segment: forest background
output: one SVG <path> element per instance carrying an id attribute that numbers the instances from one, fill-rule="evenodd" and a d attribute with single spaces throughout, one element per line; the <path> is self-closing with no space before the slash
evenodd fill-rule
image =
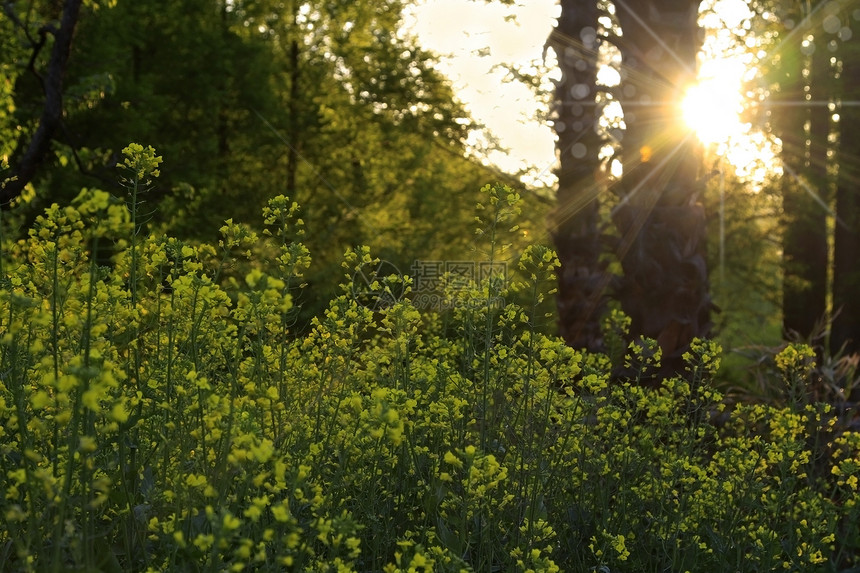
<path id="1" fill-rule="evenodd" d="M 147 196 L 149 228 L 203 241 L 226 219 L 253 225 L 265 200 L 281 192 L 300 203 L 314 260 L 297 326 L 318 314 L 334 291 L 337 263 L 345 245 L 366 244 L 405 275 L 421 261 L 474 260 L 468 230 L 477 192 L 485 181 L 504 181 L 522 190 L 526 201 L 518 249 L 532 241 L 555 242 L 565 269 L 592 267 L 590 294 L 572 294 L 561 280 L 560 331 L 573 346 L 602 349 L 598 334 L 607 300 L 619 300 L 634 320 L 634 332 L 659 339 L 669 326 L 647 327 L 632 309 L 653 306 L 664 316 L 673 314 L 660 302 L 630 299 L 617 277 L 632 276 L 624 228 L 609 223 L 634 194 L 621 181 L 626 168 L 632 181 L 640 150 L 621 142 L 626 131 L 634 138 L 624 93 L 636 87 L 618 85 L 632 65 L 623 53 L 618 20 L 612 3 L 563 1 L 561 22 L 531 63 L 499 63 L 508 81 L 532 88 L 539 113 L 561 133 L 564 102 L 560 86 L 574 80 L 557 52 L 581 50 L 596 76 L 578 99 L 591 110 L 583 135 L 589 150 L 571 157 L 572 142 L 559 135 L 556 174 L 568 172 L 570 162 L 586 166 L 585 174 L 562 180 L 556 202 L 552 177 L 535 178 L 535 170 L 506 174 L 485 159 L 501 146 L 474 120 L 437 67 L 439 57 L 423 49 L 407 25 L 409 3 L 198 2 L 165 7 L 107 2 L 5 3 L 2 24 L 3 60 L 2 151 L 18 181 L 3 191 L 6 204 L 16 196 L 19 204 L 3 219 L 11 239 L 51 202 L 68 202 L 81 186 L 117 190 L 115 171 L 120 149 L 132 140 L 154 145 L 167 160 L 160 182 Z M 684 3 L 677 15 L 694 8 L 702 24 L 697 47 L 744 55 L 747 70 L 740 112 L 761 152 L 748 152 L 739 176 L 727 142 L 683 151 L 700 159 L 688 193 L 706 206 L 707 221 L 699 225 L 709 274 L 696 294 L 698 307 L 713 307 L 694 334 L 720 337 L 726 347 L 761 356 L 756 347 L 791 337 L 814 341 L 823 356 L 856 351 L 855 266 L 853 143 L 850 137 L 855 76 L 844 71 L 856 42 L 857 7 L 852 2 L 751 2 L 740 15 L 725 4 Z M 592 238 L 588 265 L 570 260 L 570 227 L 593 209 L 588 232 Z M 595 15 L 575 30 L 563 30 L 564 12 Z M 652 258 L 663 277 L 685 273 L 678 266 Z M 585 320 L 592 334 L 579 340 L 567 330 Z M 749 363 L 729 358 L 727 374 L 735 383 L 745 376 L 730 365 Z M 676 85 L 671 115 L 677 116 L 684 87 Z M 656 118 L 681 133 L 678 117 Z M 662 297 L 680 299 L 686 295 L 677 291 Z"/>
<path id="2" fill-rule="evenodd" d="M 4 223 L 23 230 L 50 202 L 68 202 L 81 186 L 117 190 L 115 171 L 119 150 L 130 141 L 148 142 L 168 159 L 157 187 L 147 197 L 151 228 L 203 240 L 226 219 L 253 224 L 266 199 L 282 192 L 299 203 L 309 234 L 305 241 L 315 255 L 299 325 L 320 312 L 332 293 L 336 264 L 345 245 L 363 244 L 407 274 L 417 261 L 455 261 L 472 258 L 468 230 L 477 191 L 486 181 L 501 180 L 523 189 L 517 173 L 507 174 L 482 160 L 498 142 L 473 137 L 480 129 L 453 92 L 451 82 L 435 69 L 437 61 L 404 26 L 406 3 L 236 3 L 186 2 L 169 7 L 105 2 L 5 3 L 3 25 L 2 155 L 9 160 L 21 188 L 5 190 L 5 202 L 18 195 L 18 205 Z M 748 12 L 727 28 L 718 4 L 701 7 L 711 51 L 718 36 L 722 50 L 746 53 L 748 67 L 760 71 L 743 86 L 744 119 L 756 127 L 768 175 L 755 181 L 737 175 L 724 146 L 689 151 L 701 158 L 696 194 L 707 212 L 707 265 L 717 311 L 696 333 L 720 337 L 730 350 L 777 344 L 785 335 L 813 340 L 826 355 L 855 350 L 853 291 L 853 141 L 845 134 L 853 116 L 853 75 L 845 71 L 858 9 L 850 2 L 791 2 L 749 3 Z M 548 221 L 554 190 L 531 179 L 520 238 L 548 242 L 552 227 L 560 252 L 565 253 L 563 229 L 583 207 L 571 205 L 585 196 L 602 211 L 589 232 L 602 243 L 588 256 L 601 258 L 599 274 L 624 275 L 623 232 L 607 223 L 626 200 L 620 185 L 625 157 L 621 141 L 626 127 L 617 86 L 593 86 L 582 101 L 596 110 L 586 127 L 589 153 L 568 159 L 572 142 L 559 140 L 560 173 L 571 160 L 588 165 L 585 180 L 573 182 L 574 192 L 559 191 L 555 221 Z M 576 48 L 594 55 L 589 68 L 618 71 L 630 67 L 611 38 L 620 35 L 611 3 L 594 20 L 594 35 L 550 40 L 532 62 L 507 65 L 507 81 L 529 84 L 547 119 L 559 125 L 559 52 Z M 598 329 L 613 279 L 604 279 L 578 313 Z M 600 3 L 564 2 L 563 11 L 594 12 Z M 63 28 L 71 26 L 68 53 L 58 53 Z M 665 278 L 683 272 L 669 264 L 656 271 Z M 600 342 L 573 339 L 573 346 L 599 349 Z M 649 332 L 634 319 L 634 330 L 659 339 L 659 332 Z M 776 148 L 782 161 L 770 160 L 764 145 Z M 648 302 L 627 300 L 627 313 Z M 574 321 L 562 311 L 561 328 Z M 831 322 L 837 332 L 827 350 Z"/>

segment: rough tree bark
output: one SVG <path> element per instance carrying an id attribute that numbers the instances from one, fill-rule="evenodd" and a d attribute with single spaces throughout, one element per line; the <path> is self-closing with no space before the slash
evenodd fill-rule
<path id="1" fill-rule="evenodd" d="M 21 143 L 21 152 L 14 164 L 11 175 L 14 179 L 6 184 L 0 192 L 0 207 L 7 208 L 11 201 L 18 196 L 35 175 L 39 166 L 44 160 L 50 149 L 51 142 L 61 123 L 63 111 L 63 82 L 71 50 L 72 41 L 79 17 L 82 0 L 65 0 L 58 28 L 46 26 L 40 30 L 40 40 L 33 43 L 33 54 L 30 61 L 30 69 L 39 79 L 43 88 L 45 100 L 37 128 L 28 144 Z M 38 54 L 43 47 L 49 34 L 55 36 L 46 70 L 43 75 L 34 68 Z M 8 2 L 4 7 L 8 13 L 15 9 Z"/>
<path id="2" fill-rule="evenodd" d="M 829 204 L 832 198 L 830 180 L 828 172 L 831 126 L 831 113 L 828 106 L 833 86 L 830 62 L 831 53 L 826 48 L 826 43 L 820 38 L 816 38 L 815 44 L 816 48 L 812 56 L 810 66 L 809 148 L 807 161 L 808 179 L 811 189 L 818 195 L 818 199 Z M 822 334 L 821 326 L 826 314 L 827 305 L 829 260 L 827 210 L 807 193 L 805 200 L 808 205 L 808 211 L 802 219 L 807 232 L 803 238 L 805 247 L 802 253 L 809 288 L 805 296 L 807 303 L 802 322 L 798 322 L 795 330 L 810 338 Z M 825 342 L 822 338 L 811 342 L 821 351 Z"/>
<path id="3" fill-rule="evenodd" d="M 841 77 L 842 87 L 841 91 L 842 105 L 840 112 L 840 139 L 838 155 L 839 172 L 836 194 L 836 213 L 840 222 L 835 229 L 834 275 L 833 293 L 834 309 L 839 310 L 832 323 L 830 345 L 831 351 L 838 351 L 844 346 L 848 353 L 860 353 L 860 159 L 860 107 L 857 100 L 860 93 L 860 42 L 856 35 L 849 41 L 844 42 L 840 56 L 842 64 Z"/>
<path id="4" fill-rule="evenodd" d="M 600 188 L 596 174 L 601 170 L 601 162 L 598 156 L 603 142 L 596 129 L 599 114 L 596 105 L 598 41 L 598 9 L 596 0 L 561 0 L 561 13 L 547 43 L 556 53 L 562 78 L 556 82 L 553 109 L 557 153 L 559 157 L 557 203 L 552 222 L 552 235 L 561 265 L 558 271 L 558 291 L 556 295 L 560 334 L 569 346 L 602 352 L 603 344 L 600 323 L 606 300 L 605 295 L 610 279 L 600 255 L 603 249 L 599 230 L 598 195 Z"/>
<path id="5" fill-rule="evenodd" d="M 828 97 L 825 91 L 829 55 L 823 45 L 818 46 L 812 58 L 807 58 L 800 48 L 805 35 L 792 30 L 782 44 L 779 66 L 780 91 L 776 98 L 778 106 L 774 113 L 773 125 L 782 142 L 781 158 L 786 172 L 783 187 L 783 332 L 789 337 L 811 338 L 825 314 L 826 306 L 828 257 L 826 212 L 811 193 L 823 199 L 826 192 L 826 153 L 829 130 L 829 112 L 825 106 L 816 106 L 817 101 Z M 803 21 L 805 15 L 799 12 L 791 15 L 795 21 Z M 810 75 L 808 79 L 803 76 L 805 68 Z M 813 101 L 807 101 L 807 90 Z"/>
<path id="6" fill-rule="evenodd" d="M 704 208 L 698 199 L 704 185 L 699 180 L 700 146 L 691 130 L 684 125 L 679 104 L 687 87 L 695 81 L 697 56 L 701 43 L 697 21 L 699 0 L 616 0 L 617 16 L 621 27 L 622 77 L 619 93 L 626 126 L 623 143 L 623 177 L 615 189 L 622 199 L 613 216 L 621 237 L 619 248 L 624 275 L 619 293 L 622 307 L 632 320 L 631 335 L 656 339 L 663 352 L 662 368 L 651 381 L 657 383 L 661 377 L 683 371 L 683 356 L 693 338 L 709 336 L 711 303 L 706 262 L 706 224 Z"/>

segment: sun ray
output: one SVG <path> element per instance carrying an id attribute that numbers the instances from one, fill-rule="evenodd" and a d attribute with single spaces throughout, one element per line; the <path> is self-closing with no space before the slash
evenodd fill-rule
<path id="1" fill-rule="evenodd" d="M 734 136 L 738 136 L 745 132 L 748 126 L 741 122 L 742 101 L 740 91 L 740 78 L 743 72 L 743 63 L 737 60 L 712 60 L 700 76 L 699 82 L 689 88 L 681 105 L 684 120 L 690 128 L 694 130 L 703 143 L 724 143 Z"/>

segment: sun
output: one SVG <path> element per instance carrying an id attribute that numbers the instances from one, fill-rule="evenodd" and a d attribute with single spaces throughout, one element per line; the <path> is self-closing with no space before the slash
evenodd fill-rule
<path id="1" fill-rule="evenodd" d="M 681 112 L 685 123 L 712 152 L 732 166 L 739 177 L 758 183 L 765 181 L 770 173 L 779 172 L 774 145 L 762 132 L 741 119 L 744 106 L 742 86 L 745 77 L 752 73 L 742 57 L 732 57 L 707 59 L 703 61 L 699 73 L 699 81 L 688 89 L 680 104 Z"/>
<path id="2" fill-rule="evenodd" d="M 742 136 L 750 127 L 741 121 L 742 101 L 740 82 L 744 71 L 742 63 L 729 60 L 711 60 L 703 64 L 699 81 L 688 89 L 681 103 L 681 108 L 684 120 L 704 144 L 721 144 Z"/>

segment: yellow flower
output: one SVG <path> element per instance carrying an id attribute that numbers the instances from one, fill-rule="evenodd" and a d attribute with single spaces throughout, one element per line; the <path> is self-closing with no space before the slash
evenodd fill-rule
<path id="1" fill-rule="evenodd" d="M 117 422 L 122 423 L 127 422 L 129 415 L 122 402 L 116 402 L 113 407 L 111 411 L 111 418 Z"/>
<path id="2" fill-rule="evenodd" d="M 141 145 L 133 142 L 121 151 L 126 158 L 121 166 L 130 171 L 137 180 L 143 181 L 149 177 L 157 177 L 161 174 L 157 168 L 162 161 L 161 156 L 156 156 L 155 151 L 150 145 L 145 148 Z"/>
<path id="3" fill-rule="evenodd" d="M 176 543 L 180 548 L 184 548 L 186 546 L 183 532 L 180 530 L 176 530 L 173 534 L 173 538 Z"/>
<path id="4" fill-rule="evenodd" d="M 447 451 L 444 455 L 444 460 L 445 462 L 458 468 L 462 468 L 463 464 L 461 460 L 450 451 Z"/>
<path id="5" fill-rule="evenodd" d="M 37 392 L 31 396 L 31 402 L 32 406 L 35 410 L 39 410 L 45 408 L 50 404 L 51 400 L 50 395 L 46 391 L 42 390 Z"/>
<path id="6" fill-rule="evenodd" d="M 224 516 L 222 522 L 223 528 L 227 531 L 231 531 L 235 530 L 239 528 L 241 524 L 241 520 L 228 512 Z"/>
<path id="7" fill-rule="evenodd" d="M 252 505 L 244 510 L 243 515 L 251 520 L 256 523 L 262 515 L 262 511 L 257 505 Z"/>
<path id="8" fill-rule="evenodd" d="M 91 436 L 84 435 L 79 438 L 78 451 L 82 453 L 90 453 L 94 452 L 97 448 L 97 444 L 95 439 Z"/>
<path id="9" fill-rule="evenodd" d="M 208 481 L 206 477 L 207 476 L 194 474 L 192 473 L 187 476 L 185 480 L 186 485 L 193 488 L 196 487 L 203 487 L 207 485 Z"/>
<path id="10" fill-rule="evenodd" d="M 265 437 L 258 445 L 250 445 L 250 458 L 255 460 L 260 463 L 264 463 L 268 461 L 274 453 L 274 449 L 273 442 Z"/>
<path id="11" fill-rule="evenodd" d="M 280 504 L 271 506 L 271 510 L 273 517 L 279 522 L 287 522 L 290 516 L 289 509 L 285 501 Z"/>

